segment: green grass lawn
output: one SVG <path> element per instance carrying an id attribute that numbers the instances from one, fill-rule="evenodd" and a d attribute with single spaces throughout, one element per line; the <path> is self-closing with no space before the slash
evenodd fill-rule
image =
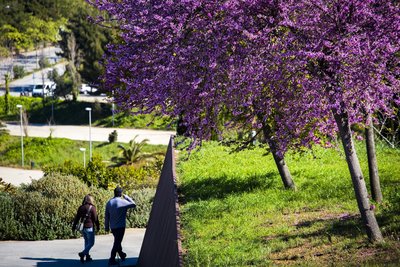
<path id="1" fill-rule="evenodd" d="M 59 165 L 63 163 L 67 160 L 83 163 L 83 154 L 80 150 L 81 147 L 86 148 L 86 163 L 89 159 L 89 141 L 79 141 L 62 138 L 47 138 L 25 137 L 24 140 L 24 149 L 25 167 L 30 167 L 30 163 L 32 160 L 35 164 L 35 168 L 40 168 L 47 165 Z M 20 167 L 21 163 L 21 150 L 20 137 L 16 136 L 0 135 L 0 166 Z M 122 143 L 92 142 L 93 155 L 100 155 L 105 162 L 111 164 L 111 158 L 118 155 L 119 151 L 118 144 L 127 145 Z M 145 145 L 143 152 L 151 152 L 166 151 L 166 145 Z"/>
<path id="2" fill-rule="evenodd" d="M 382 244 L 369 244 L 361 224 L 350 177 L 342 150 L 316 148 L 313 152 L 306 152 L 301 154 L 289 153 L 286 160 L 298 190 L 294 191 L 285 190 L 271 155 L 263 156 L 266 151 L 258 149 L 229 154 L 229 148 L 220 146 L 215 143 L 207 143 L 199 150 L 191 153 L 188 161 L 186 153 L 181 152 L 177 169 L 180 182 L 181 206 L 181 220 L 185 266 L 267 266 L 284 265 L 307 266 L 358 266 L 362 265 L 377 266 L 384 264 L 396 266 L 400 263 L 400 191 L 400 151 L 378 144 L 377 153 L 384 203 L 376 206 L 377 217 L 386 242 Z M 365 147 L 363 143 L 357 143 L 358 154 L 363 168 L 364 175 L 368 175 Z"/>

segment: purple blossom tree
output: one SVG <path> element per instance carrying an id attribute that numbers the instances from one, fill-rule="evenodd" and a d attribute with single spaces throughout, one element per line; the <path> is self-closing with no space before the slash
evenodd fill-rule
<path id="1" fill-rule="evenodd" d="M 374 128 L 373 124 L 372 119 L 368 119 L 369 123 L 365 126 L 366 147 L 368 163 L 369 176 L 371 193 L 372 199 L 377 202 L 381 204 L 383 197 L 380 184 L 380 180 L 378 172 L 378 166 L 376 154 L 375 143 L 375 139 Z"/>
<path id="2" fill-rule="evenodd" d="M 304 0 L 302 1 L 287 1 L 282 7 L 285 19 L 281 25 L 289 30 L 284 40 L 289 53 L 298 59 L 297 71 L 307 73 L 308 91 L 312 91 L 324 104 L 314 107 L 322 112 L 332 111 L 332 115 L 327 123 L 336 123 L 343 145 L 358 205 L 370 241 L 379 241 L 383 239 L 368 198 L 368 193 L 353 142 L 351 128 L 351 123 L 370 124 L 365 118 L 379 110 L 391 114 L 389 103 L 394 100 L 394 95 L 399 92 L 399 59 L 395 54 L 399 52 L 400 36 L 400 7 L 392 1 L 361 1 L 357 0 L 343 1 Z"/>
<path id="3" fill-rule="evenodd" d="M 309 102 L 314 101 L 301 93 L 296 75 L 290 68 L 290 58 L 278 59 L 280 46 L 269 40 L 280 33 L 274 29 L 280 19 L 279 8 L 276 1 L 169 1 L 165 2 L 121 1 L 117 4 L 112 1 L 97 2 L 97 7 L 110 13 L 117 21 L 122 33 L 123 44 L 111 46 L 112 55 L 107 59 L 107 71 L 104 77 L 108 88 L 113 88 L 115 101 L 123 108 L 139 107 L 142 112 L 159 112 L 181 117 L 188 135 L 194 138 L 193 146 L 215 134 L 221 134 L 220 125 L 221 121 L 226 122 L 225 127 L 233 126 L 253 129 L 264 137 L 274 158 L 285 188 L 296 188 L 284 159 L 284 154 L 288 147 L 299 147 L 315 140 L 314 124 L 318 123 Z M 257 16 L 259 8 L 265 13 L 262 17 Z"/>
<path id="4" fill-rule="evenodd" d="M 354 123 L 366 124 L 365 116 L 373 114 L 377 110 L 390 114 L 387 103 L 398 90 L 399 63 L 395 55 L 399 42 L 399 8 L 390 1 L 341 1 L 305 0 L 296 1 L 260 0 L 195 1 L 191 0 L 147 1 L 110 1 L 104 0 L 93 3 L 100 9 L 108 12 L 121 30 L 121 44 L 110 46 L 111 53 L 107 59 L 107 68 L 104 77 L 107 88 L 114 91 L 115 101 L 123 108 L 139 107 L 142 112 L 158 112 L 181 117 L 188 135 L 194 138 L 193 146 L 215 133 L 221 134 L 220 125 L 221 120 L 228 126 L 250 127 L 263 135 L 271 150 L 285 186 L 290 189 L 294 184 L 284 160 L 284 154 L 287 148 L 305 146 L 320 141 L 316 133 L 331 135 L 338 129 L 342 140 L 360 212 L 370 241 L 380 241 L 382 237 L 374 213 L 371 209 L 365 184 L 353 143 L 350 126 Z"/>

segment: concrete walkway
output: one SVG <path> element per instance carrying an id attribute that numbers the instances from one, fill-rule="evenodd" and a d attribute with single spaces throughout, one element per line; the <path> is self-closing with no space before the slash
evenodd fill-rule
<path id="1" fill-rule="evenodd" d="M 15 186 L 20 186 L 22 183 L 27 184 L 31 183 L 32 180 L 37 180 L 43 177 L 43 171 L 39 170 L 31 170 L 14 168 L 6 167 L 0 167 L 0 178 L 2 178 L 6 183 L 10 183 Z"/>
<path id="2" fill-rule="evenodd" d="M 136 141 L 140 142 L 144 139 L 149 139 L 149 144 L 158 145 L 168 145 L 170 138 L 170 136 L 176 133 L 173 131 L 161 131 L 138 129 L 108 128 L 91 127 L 91 131 L 92 141 L 107 142 L 109 134 L 114 130 L 116 130 L 118 134 L 118 142 L 122 142 L 127 143 L 137 135 Z M 74 140 L 80 140 L 89 141 L 89 126 L 74 126 L 58 125 L 54 126 L 42 125 L 28 125 L 28 135 L 32 137 L 49 137 L 51 133 L 53 138 L 66 138 Z M 27 170 L 15 168 L 0 167 L 0 177 L 6 182 L 18 186 L 22 183 L 30 183 L 32 179 L 39 179 L 43 176 L 43 172 L 39 170 Z M 11 135 L 16 136 L 20 136 L 20 125 L 16 124 L 5 124 Z"/>
<path id="3" fill-rule="evenodd" d="M 116 130 L 118 134 L 118 142 L 127 143 L 137 135 L 136 141 L 140 142 L 144 139 L 148 139 L 150 144 L 157 145 L 161 144 L 167 146 L 171 135 L 175 135 L 175 131 L 148 130 L 144 129 L 109 128 L 95 127 L 91 127 L 91 141 L 108 142 L 108 136 L 112 131 Z M 89 140 L 89 126 L 56 125 L 52 126 L 46 125 L 40 125 L 30 124 L 28 127 L 28 136 L 33 137 L 49 137 L 51 133 L 53 138 L 66 138 L 74 140 Z M 20 136 L 21 130 L 19 124 L 13 124 L 7 123 L 5 127 L 10 131 L 10 135 L 16 136 Z"/>
<path id="4" fill-rule="evenodd" d="M 25 267 L 29 266 L 46 267 L 64 267 L 85 266 L 89 267 L 102 266 L 107 267 L 113 242 L 113 237 L 111 233 L 107 235 L 97 235 L 95 238 L 95 246 L 89 251 L 94 261 L 83 264 L 79 261 L 78 253 L 83 249 L 83 238 L 64 240 L 40 241 L 4 241 L 0 242 L 0 267 Z M 119 265 L 121 266 L 134 266 L 139 255 L 145 231 L 145 229 L 126 229 L 125 236 L 122 245 L 124 252 L 127 253 L 127 259 Z"/>

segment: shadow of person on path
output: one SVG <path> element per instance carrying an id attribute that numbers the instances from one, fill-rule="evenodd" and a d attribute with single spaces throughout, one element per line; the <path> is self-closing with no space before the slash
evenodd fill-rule
<path id="1" fill-rule="evenodd" d="M 36 266 L 39 267 L 71 267 L 78 266 L 82 267 L 83 265 L 92 267 L 99 266 L 106 267 L 104 266 L 109 266 L 108 263 L 108 259 L 101 259 L 95 260 L 82 264 L 79 260 L 71 259 L 46 258 L 40 258 L 24 257 L 21 259 L 32 260 L 37 261 L 38 262 Z M 112 266 L 131 267 L 135 267 L 137 263 L 138 258 L 127 258 L 124 262 L 120 262 L 119 265 L 114 265 Z"/>

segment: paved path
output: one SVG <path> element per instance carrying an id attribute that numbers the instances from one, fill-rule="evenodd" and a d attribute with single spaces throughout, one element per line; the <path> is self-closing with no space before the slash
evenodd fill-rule
<path id="1" fill-rule="evenodd" d="M 116 130 L 118 134 L 118 142 L 127 143 L 137 135 L 136 141 L 141 141 L 144 139 L 148 139 L 150 144 L 158 145 L 159 144 L 168 145 L 170 136 L 175 134 L 175 131 L 161 131 L 157 130 L 135 129 L 117 128 L 113 128 L 91 127 L 91 133 L 92 141 L 108 142 L 108 136 L 112 131 Z M 43 125 L 34 125 L 32 124 L 28 126 L 28 136 L 35 137 L 49 137 L 51 133 L 53 138 L 66 138 L 74 140 L 89 140 L 89 126 L 79 126 L 57 125 L 53 126 Z M 9 130 L 11 135 L 20 136 L 20 124 L 6 124 L 7 129 Z"/>
<path id="2" fill-rule="evenodd" d="M 43 177 L 43 172 L 40 170 L 30 170 L 14 168 L 4 167 L 0 167 L 0 178 L 2 178 L 6 183 L 10 183 L 15 186 L 18 186 L 22 184 L 22 183 L 27 184 L 31 183 L 32 180 L 37 180 Z"/>
<path id="3" fill-rule="evenodd" d="M 159 145 L 157 144 L 167 145 L 171 135 L 175 135 L 175 131 L 157 131 L 151 130 L 131 129 L 109 128 L 91 127 L 92 135 L 92 141 L 108 142 L 108 135 L 114 130 L 116 130 L 118 134 L 118 141 L 127 143 L 137 135 L 136 141 L 140 141 L 146 138 L 149 139 L 149 144 Z M 52 133 L 53 138 L 67 138 L 75 140 L 89 140 L 89 126 L 58 126 L 36 125 L 28 125 L 28 135 L 32 137 L 47 137 Z M 43 176 L 43 172 L 38 170 L 26 170 L 15 168 L 0 167 L 0 177 L 7 182 L 17 186 L 23 183 L 30 183 L 32 179 L 39 179 Z M 9 129 L 11 135 L 20 136 L 20 125 L 16 124 L 6 124 L 8 131 Z"/>
<path id="4" fill-rule="evenodd" d="M 14 57 L 0 58 L 0 85 L 5 85 L 4 76 L 5 74 L 10 72 L 13 66 L 19 65 L 24 67 L 25 72 L 31 72 L 35 69 L 39 68 L 37 61 L 42 56 L 48 59 L 50 64 L 54 64 L 58 63 L 61 59 L 61 57 L 57 56 L 56 53 L 61 51 L 61 49 L 56 47 L 48 47 L 35 51 L 23 52 L 18 55 L 14 55 Z M 40 70 L 34 74 L 28 75 L 24 78 L 29 80 L 28 84 L 36 83 L 40 80 L 42 80 L 42 76 Z M 43 70 L 44 77 L 47 79 L 47 74 L 49 67 Z M 65 71 L 65 67 L 64 66 L 62 70 L 58 69 L 59 74 L 61 74 Z M 21 84 L 16 80 L 11 83 L 15 85 Z"/>
<path id="5" fill-rule="evenodd" d="M 25 267 L 29 266 L 44 267 L 66 267 L 83 266 L 87 267 L 104 266 L 108 266 L 108 260 L 113 242 L 113 236 L 110 234 L 106 235 L 96 235 L 95 244 L 90 253 L 94 260 L 83 265 L 79 260 L 78 254 L 83 248 L 83 238 L 63 240 L 41 241 L 4 241 L 0 242 L 0 267 Z M 122 245 L 124 250 L 127 254 L 127 258 L 125 262 L 121 263 L 121 266 L 135 266 L 143 240 L 145 229 L 127 229 Z"/>

